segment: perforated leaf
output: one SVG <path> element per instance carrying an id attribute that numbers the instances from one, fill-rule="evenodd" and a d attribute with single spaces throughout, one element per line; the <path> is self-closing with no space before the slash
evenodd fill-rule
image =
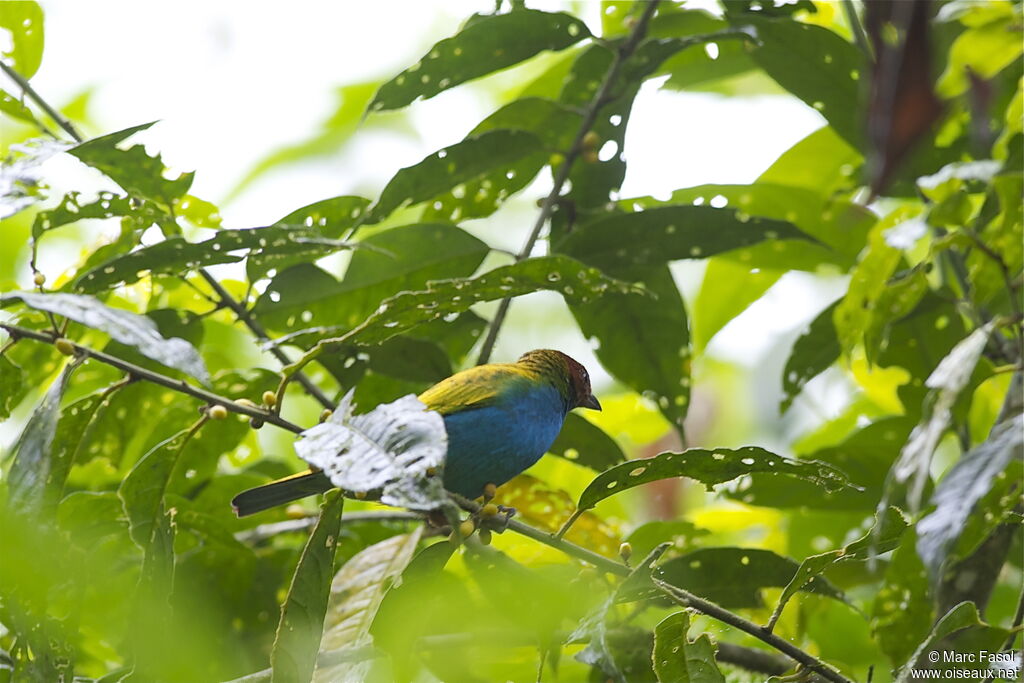
<path id="1" fill-rule="evenodd" d="M 697 259 L 767 240 L 814 240 L 789 222 L 746 216 L 732 209 L 685 205 L 657 207 L 643 211 L 614 215 L 595 221 L 575 230 L 558 245 L 559 251 L 599 267 L 647 266 L 682 259 Z"/>
<path id="2" fill-rule="evenodd" d="M 852 486 L 846 476 L 836 468 L 821 462 L 788 458 L 757 447 L 744 447 L 739 449 L 690 449 L 680 453 L 666 452 L 652 458 L 627 461 L 601 473 L 587 487 L 580 496 L 578 509 L 588 509 L 610 496 L 639 485 L 662 479 L 685 476 L 701 482 L 710 490 L 714 485 L 756 472 L 790 476 L 812 482 L 826 491 L 834 491 Z"/>
<path id="3" fill-rule="evenodd" d="M 438 42 L 420 61 L 383 85 L 375 96 L 369 108 L 372 112 L 403 107 L 419 98 L 427 99 L 451 87 L 512 65 L 529 58 L 544 50 L 562 50 L 591 35 L 585 24 L 571 15 L 520 9 L 509 13 L 479 17 L 469 23 L 455 36 Z"/>
<path id="4" fill-rule="evenodd" d="M 782 383 L 784 397 L 780 405 L 780 411 L 785 412 L 790 407 L 797 396 L 808 382 L 829 367 L 840 357 L 840 347 L 833 320 L 838 300 L 821 312 L 795 341 L 783 372 Z"/>
<path id="5" fill-rule="evenodd" d="M 655 673 L 659 683 L 724 683 L 725 679 L 717 666 L 714 655 L 715 649 L 707 634 L 702 634 L 690 641 L 687 634 L 690 627 L 689 614 L 684 611 L 669 615 L 655 627 L 652 660 Z"/>
<path id="6" fill-rule="evenodd" d="M 0 53 L 7 64 L 27 80 L 37 72 L 41 62 L 44 43 L 44 30 L 43 11 L 38 2 L 21 0 L 0 3 L 0 28 L 8 34 L 2 42 L 4 46 Z"/>
<path id="7" fill-rule="evenodd" d="M 550 448 L 549 452 L 581 465 L 600 471 L 621 462 L 626 459 L 620 446 L 606 433 L 601 428 L 575 413 L 568 413 L 557 438 Z"/>
<path id="8" fill-rule="evenodd" d="M 145 356 L 163 364 L 189 374 L 205 384 L 209 383 L 209 374 L 199 353 L 190 343 L 176 336 L 168 339 L 161 336 L 155 323 L 149 318 L 121 309 L 112 308 L 89 296 L 63 293 L 42 293 L 25 291 L 12 293 L 0 296 L 0 303 L 18 298 L 30 307 L 63 316 L 89 327 L 102 331 L 121 343 L 134 347 Z"/>
<path id="9" fill-rule="evenodd" d="M 451 191 L 458 186 L 484 177 L 497 168 L 503 173 L 516 171 L 511 167 L 518 161 L 543 149 L 540 139 L 531 133 L 521 130 L 507 130 L 501 129 L 482 133 L 445 148 L 427 157 L 417 164 L 400 170 L 388 183 L 377 202 L 369 212 L 366 221 L 371 224 L 381 221 L 397 209 L 427 201 Z M 508 196 L 509 188 L 495 189 L 496 194 Z"/>
<path id="10" fill-rule="evenodd" d="M 432 510 L 442 506 L 446 498 L 438 473 L 442 470 L 447 450 L 447 435 L 441 415 L 430 410 L 412 394 L 391 403 L 379 405 L 370 412 L 353 416 L 352 392 L 348 393 L 328 420 L 303 432 L 301 440 L 295 444 L 296 453 L 308 463 L 323 470 L 334 485 L 346 491 L 357 492 L 381 491 L 381 502 L 416 509 Z"/>

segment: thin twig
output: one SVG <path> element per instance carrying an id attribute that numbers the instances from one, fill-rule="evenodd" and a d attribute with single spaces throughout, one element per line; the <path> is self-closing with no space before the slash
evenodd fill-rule
<path id="1" fill-rule="evenodd" d="M 206 269 L 200 268 L 198 271 L 200 275 L 211 287 L 224 305 L 228 307 L 243 324 L 262 342 L 270 342 L 271 340 L 265 329 L 240 302 L 235 299 Z M 325 408 L 333 410 L 336 406 L 310 378 L 301 372 L 296 372 L 294 378 L 303 388 Z M 292 360 L 283 349 L 275 345 L 269 345 L 269 350 L 283 366 L 291 365 Z"/>
<path id="2" fill-rule="evenodd" d="M 132 377 L 150 382 L 193 397 L 208 404 L 223 406 L 229 411 L 248 416 L 256 420 L 277 426 L 295 433 L 301 433 L 303 428 L 271 412 L 239 403 L 231 399 L 191 385 L 185 381 L 172 378 L 103 352 L 98 351 L 66 339 L 62 338 L 73 347 L 75 355 L 93 359 L 129 373 Z M 0 322 L 0 329 L 4 329 L 15 338 L 25 338 L 52 344 L 59 338 L 51 334 Z"/>
<path id="3" fill-rule="evenodd" d="M 26 96 L 31 99 L 55 122 L 77 142 L 82 142 L 84 139 L 68 120 L 64 117 L 34 90 L 30 83 L 9 65 L 0 60 L 0 69 L 19 86 Z"/>
<path id="4" fill-rule="evenodd" d="M 614 53 L 613 61 L 601 85 L 585 110 L 583 120 L 555 178 L 552 189 L 542 202 L 540 212 L 526 241 L 515 257 L 517 263 L 529 257 L 561 194 L 562 188 L 569 177 L 574 163 L 583 150 L 583 140 L 596 121 L 600 111 L 611 99 L 611 92 L 625 63 L 635 50 L 646 33 L 647 27 L 657 8 L 660 0 L 648 0 L 648 4 L 630 34 Z M 511 303 L 511 298 L 504 298 L 500 302 L 478 356 L 477 365 L 488 363 Z"/>
<path id="5" fill-rule="evenodd" d="M 843 7 L 855 42 L 869 61 L 873 59 L 873 52 L 865 33 L 859 17 L 853 4 L 852 0 L 843 0 Z"/>
<path id="6" fill-rule="evenodd" d="M 808 669 L 835 683 L 852 683 L 852 681 L 844 676 L 829 665 L 782 638 L 768 632 L 760 626 L 716 604 L 701 598 L 681 588 L 652 577 L 653 583 L 665 594 L 680 605 L 697 611 L 736 628 L 755 637 L 788 656 Z"/>

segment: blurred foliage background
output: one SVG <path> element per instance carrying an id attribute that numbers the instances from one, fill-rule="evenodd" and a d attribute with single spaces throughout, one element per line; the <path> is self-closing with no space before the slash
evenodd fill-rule
<path id="1" fill-rule="evenodd" d="M 263 101 L 271 114 L 313 102 L 326 115 L 303 130 L 260 134 L 210 107 L 184 83 L 145 78 L 147 54 L 118 54 L 137 92 L 110 74 L 84 73 L 48 32 L 49 3 L 0 2 L 3 53 L 0 288 L 0 681 L 212 681 L 743 681 L 794 672 L 811 679 L 901 681 L 930 666 L 927 652 L 1018 652 L 997 667 L 1018 680 L 1021 613 L 1022 10 L 1019 1 L 735 1 L 721 2 L 484 3 L 454 17 L 451 6 L 386 4 L 393 25 L 366 22 L 336 49 L 374 72 L 334 83 L 329 63 L 269 74 L 261 62 L 237 66 L 223 92 Z M 539 346 L 563 349 L 590 368 L 604 412 L 570 416 L 550 455 L 497 493 L 535 533 L 508 532 L 453 541 L 416 514 L 337 494 L 238 520 L 229 502 L 241 490 L 302 469 L 293 442 L 350 388 L 363 410 L 399 398 L 487 358 L 504 362 Z M 295 374 L 278 402 L 281 369 L 321 341 L 341 337 Z M 281 66 L 305 39 L 285 29 L 266 52 Z M 152 102 L 167 94 L 189 114 L 151 125 Z M 283 12 L 282 27 L 327 22 L 316 5 Z M 743 119 L 714 121 L 715 103 L 741 108 Z M 797 665 L 762 626 L 810 659 Z M 424 16 L 395 56 L 384 47 Z M 58 37 L 73 9 L 54 3 Z M 678 141 L 713 151 L 696 163 Z M 145 34 L 126 24 L 96 35 Z M 551 537 L 570 520 L 565 546 Z"/>

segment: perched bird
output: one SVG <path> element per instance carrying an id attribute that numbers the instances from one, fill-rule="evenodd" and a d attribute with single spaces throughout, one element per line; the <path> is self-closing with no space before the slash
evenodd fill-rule
<path id="1" fill-rule="evenodd" d="M 446 489 L 470 498 L 480 497 L 488 484 L 501 485 L 535 464 L 554 442 L 569 411 L 578 407 L 602 410 L 598 400 L 593 396 L 588 373 L 583 366 L 562 352 L 544 349 L 527 352 L 514 363 L 481 365 L 455 374 L 424 391 L 419 398 L 427 407 L 443 415 L 448 438 L 448 446 L 443 481 Z M 334 488 L 323 472 L 309 470 L 241 493 L 231 502 L 238 516 L 247 515 Z"/>

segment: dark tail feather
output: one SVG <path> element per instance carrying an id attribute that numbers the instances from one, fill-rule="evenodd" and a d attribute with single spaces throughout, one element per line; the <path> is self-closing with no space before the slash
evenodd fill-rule
<path id="1" fill-rule="evenodd" d="M 323 472 L 308 470 L 240 493 L 231 502 L 237 517 L 243 517 L 309 496 L 325 492 L 335 487 Z"/>

